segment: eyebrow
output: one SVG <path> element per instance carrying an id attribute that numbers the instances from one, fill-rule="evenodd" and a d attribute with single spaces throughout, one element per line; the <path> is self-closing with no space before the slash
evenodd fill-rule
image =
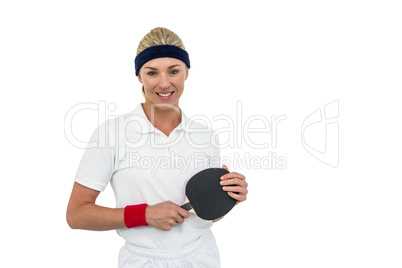
<path id="1" fill-rule="evenodd" d="M 168 69 L 171 69 L 175 67 L 179 66 L 181 65 L 177 64 L 175 65 L 169 66 Z M 147 66 L 143 68 L 148 68 L 152 70 L 157 70 L 157 68 L 150 67 Z"/>
<path id="2" fill-rule="evenodd" d="M 177 65 L 173 65 L 169 67 L 167 68 L 170 69 L 171 69 L 175 67 L 179 66 L 181 65 L 175 64 Z"/>

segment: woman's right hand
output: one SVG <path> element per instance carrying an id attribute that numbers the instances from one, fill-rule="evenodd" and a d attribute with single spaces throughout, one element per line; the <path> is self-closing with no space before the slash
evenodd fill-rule
<path id="1" fill-rule="evenodd" d="M 146 207 L 145 215 L 147 224 L 161 230 L 165 231 L 169 231 L 173 227 L 184 222 L 184 219 L 189 217 L 189 212 L 176 204 L 170 201 L 167 201 L 153 205 L 151 205 Z"/>

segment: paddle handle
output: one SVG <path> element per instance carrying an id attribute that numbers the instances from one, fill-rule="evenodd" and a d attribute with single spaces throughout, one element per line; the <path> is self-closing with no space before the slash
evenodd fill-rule
<path id="1" fill-rule="evenodd" d="M 179 206 L 182 208 L 190 212 L 191 213 L 197 214 L 196 213 L 194 210 L 192 205 L 187 197 L 186 196 L 186 200 L 185 200 L 183 205 Z"/>
<path id="2" fill-rule="evenodd" d="M 188 211 L 189 211 L 193 208 L 190 202 L 188 202 L 180 206 L 182 208 Z"/>

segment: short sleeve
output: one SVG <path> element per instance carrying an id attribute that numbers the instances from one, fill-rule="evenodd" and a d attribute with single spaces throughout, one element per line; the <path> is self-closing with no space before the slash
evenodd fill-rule
<path id="1" fill-rule="evenodd" d="M 111 179 L 113 173 L 115 162 L 115 153 L 114 138 L 109 128 L 109 120 L 100 125 L 95 129 L 85 150 L 79 165 L 74 181 L 89 188 L 99 191 L 103 191 L 106 187 Z"/>

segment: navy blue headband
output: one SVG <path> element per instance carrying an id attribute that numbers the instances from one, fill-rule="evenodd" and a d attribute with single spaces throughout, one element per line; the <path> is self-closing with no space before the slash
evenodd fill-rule
<path id="1" fill-rule="evenodd" d="M 136 76 L 138 76 L 139 71 L 142 66 L 147 62 L 153 59 L 158 58 L 167 57 L 174 58 L 178 59 L 182 61 L 186 64 L 189 69 L 190 67 L 190 61 L 188 53 L 184 50 L 176 46 L 168 45 L 160 45 L 158 46 L 153 46 L 146 49 L 139 53 L 135 59 L 135 66 Z"/>

